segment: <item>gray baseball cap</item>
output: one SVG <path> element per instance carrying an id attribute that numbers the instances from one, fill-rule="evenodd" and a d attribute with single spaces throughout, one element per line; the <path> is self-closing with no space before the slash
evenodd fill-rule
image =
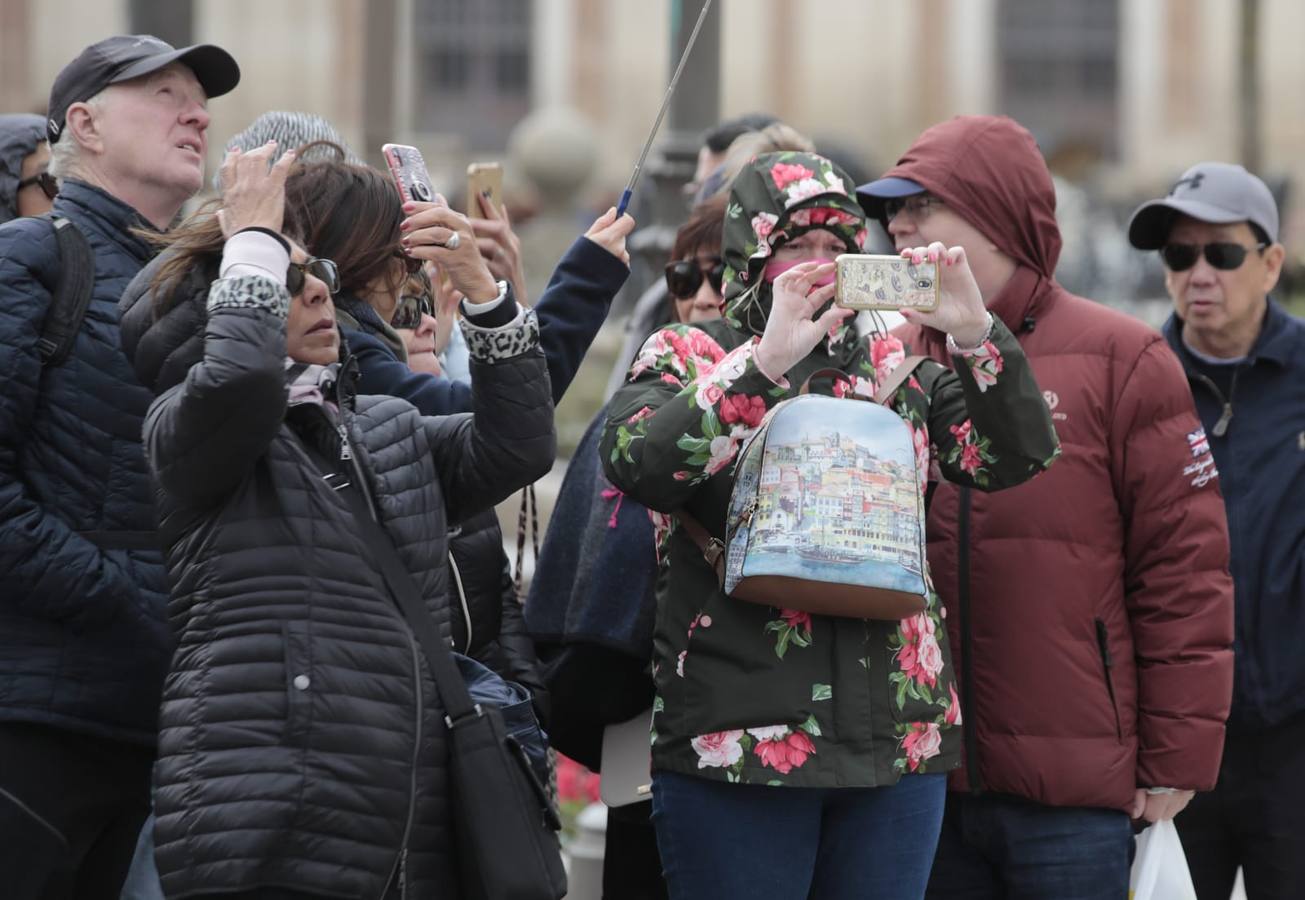
<path id="1" fill-rule="evenodd" d="M 1201 162 L 1189 168 L 1173 186 L 1166 197 L 1144 203 L 1132 215 L 1128 231 L 1129 242 L 1135 247 L 1144 250 L 1158 249 L 1164 245 L 1176 214 L 1183 214 L 1197 220 L 1214 224 L 1225 224 L 1246 221 L 1261 228 L 1271 242 L 1277 242 L 1279 222 L 1278 210 L 1272 194 L 1263 181 L 1239 165 L 1217 162 Z"/>

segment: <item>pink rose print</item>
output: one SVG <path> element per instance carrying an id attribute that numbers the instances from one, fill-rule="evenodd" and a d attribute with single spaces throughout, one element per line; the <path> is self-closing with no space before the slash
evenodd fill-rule
<path id="1" fill-rule="evenodd" d="M 812 178 L 815 173 L 811 170 L 799 164 L 793 164 L 777 163 L 771 170 L 771 174 L 777 189 L 784 190 L 791 182 Z"/>
<path id="2" fill-rule="evenodd" d="M 684 385 L 682 381 L 669 373 L 664 373 L 660 376 L 662 382 L 682 389 Z M 632 378 L 637 377 L 640 372 L 632 372 Z"/>
<path id="3" fill-rule="evenodd" d="M 937 641 L 934 622 L 927 613 L 922 613 L 901 621 L 899 628 L 904 645 L 896 652 L 896 658 L 903 672 L 917 682 L 935 687 L 943 666 L 941 649 Z"/>
<path id="4" fill-rule="evenodd" d="M 764 766 L 769 766 L 781 774 L 787 775 L 795 768 L 801 767 L 816 751 L 813 743 L 804 731 L 798 730 L 790 732 L 781 738 L 768 740 L 759 740 L 753 751 Z"/>
<path id="5" fill-rule="evenodd" d="M 751 728 L 747 729 L 748 734 L 749 734 L 759 741 L 763 741 L 781 739 L 789 733 L 789 726 L 781 725 Z"/>
<path id="6" fill-rule="evenodd" d="M 883 337 L 874 339 L 870 347 L 872 363 L 875 369 L 877 383 L 882 383 L 893 370 L 905 360 L 904 346 L 900 339 L 892 335 Z"/>
<path id="7" fill-rule="evenodd" d="M 766 410 L 764 399 L 758 396 L 732 395 L 724 398 L 720 405 L 719 414 L 721 422 L 728 425 L 737 423 L 750 428 L 756 428 L 765 416 Z"/>
<path id="8" fill-rule="evenodd" d="M 650 407 L 645 406 L 627 419 L 627 424 L 634 424 L 651 415 L 653 411 Z"/>
<path id="9" fill-rule="evenodd" d="M 854 239 L 857 247 L 863 249 L 868 236 L 868 232 L 866 228 L 862 228 L 856 232 Z"/>
<path id="10" fill-rule="evenodd" d="M 786 188 L 787 198 L 785 202 L 786 209 L 811 198 L 830 192 L 830 188 L 823 183 L 813 178 L 809 178 L 794 182 Z"/>
<path id="11" fill-rule="evenodd" d="M 691 745 L 698 756 L 698 768 L 718 767 L 725 768 L 732 766 L 742 758 L 743 750 L 739 742 L 745 732 L 740 729 L 699 735 L 691 740 Z"/>
<path id="12" fill-rule="evenodd" d="M 949 426 L 949 430 L 958 444 L 964 444 L 969 440 L 972 430 L 972 420 L 967 418 L 960 426 Z"/>
<path id="13" fill-rule="evenodd" d="M 974 377 L 980 392 L 984 392 L 997 382 L 997 378 L 1004 369 L 1004 361 L 999 350 L 993 342 L 987 340 L 978 349 L 963 351 L 961 355 L 966 361 Z"/>
<path id="14" fill-rule="evenodd" d="M 938 755 L 941 749 L 941 736 L 938 725 L 934 723 L 912 723 L 909 731 L 902 741 L 902 748 L 906 754 L 909 768 L 912 772 L 917 771 L 923 762 Z"/>
<path id="15" fill-rule="evenodd" d="M 913 440 L 919 482 L 922 491 L 926 489 L 930 476 L 931 453 L 928 435 L 924 426 L 912 426 Z"/>
<path id="16" fill-rule="evenodd" d="M 793 610 L 789 609 L 780 609 L 779 612 L 786 625 L 791 628 L 800 630 L 810 632 L 812 622 L 810 614 L 804 611 Z"/>
<path id="17" fill-rule="evenodd" d="M 971 443 L 966 443 L 962 449 L 959 461 L 960 468 L 967 474 L 974 477 L 982 466 L 983 461 L 979 447 L 975 444 Z"/>
<path id="18" fill-rule="evenodd" d="M 705 411 L 715 408 L 724 398 L 724 391 L 719 384 L 709 383 L 699 387 L 696 393 L 695 400 L 699 408 Z"/>
<path id="19" fill-rule="evenodd" d="M 768 244 L 767 238 L 769 237 L 778 221 L 778 216 L 772 213 L 760 212 L 752 218 L 751 224 L 759 244 Z"/>
<path id="20" fill-rule="evenodd" d="M 729 435 L 724 435 L 714 438 L 710 443 L 710 457 L 704 470 L 708 476 L 716 474 L 730 464 L 736 456 L 738 444 L 737 439 Z"/>
<path id="21" fill-rule="evenodd" d="M 725 356 L 725 352 L 718 343 L 702 330 L 693 329 L 688 332 L 687 339 L 690 352 L 699 359 L 705 359 L 714 364 L 720 361 Z"/>
<path id="22" fill-rule="evenodd" d="M 945 713 L 944 720 L 946 724 L 953 725 L 960 725 L 962 722 L 962 715 L 959 700 L 956 689 L 955 684 L 949 685 L 950 695 L 950 705 Z"/>

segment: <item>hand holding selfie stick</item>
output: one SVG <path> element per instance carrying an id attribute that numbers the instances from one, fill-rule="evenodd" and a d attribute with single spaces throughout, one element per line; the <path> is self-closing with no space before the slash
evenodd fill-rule
<path id="1" fill-rule="evenodd" d="M 618 219 L 624 214 L 631 200 L 633 191 L 644 163 L 666 113 L 680 77 L 711 5 L 712 0 L 705 1 L 669 84 L 663 102 L 628 183 L 619 202 L 616 213 Z"/>

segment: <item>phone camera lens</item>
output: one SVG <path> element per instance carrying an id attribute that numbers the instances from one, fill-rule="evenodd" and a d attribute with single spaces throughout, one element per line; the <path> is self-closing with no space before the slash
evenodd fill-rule
<path id="1" fill-rule="evenodd" d="M 426 184 L 418 181 L 413 183 L 411 187 L 411 192 L 415 200 L 423 202 L 428 202 L 432 199 L 430 190 Z"/>

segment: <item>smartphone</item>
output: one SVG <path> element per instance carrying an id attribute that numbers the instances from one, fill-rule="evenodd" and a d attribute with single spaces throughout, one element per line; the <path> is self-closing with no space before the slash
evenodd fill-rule
<path id="1" fill-rule="evenodd" d="M 468 217 L 481 218 L 485 215 L 476 197 L 484 195 L 502 217 L 503 210 L 503 170 L 501 164 L 490 162 L 470 163 L 467 168 L 467 195 L 466 204 Z"/>
<path id="2" fill-rule="evenodd" d="M 382 152 L 401 196 L 405 202 L 410 201 L 432 202 L 435 198 L 435 192 L 422 155 L 417 148 L 406 145 L 388 143 L 383 145 Z"/>
<path id="3" fill-rule="evenodd" d="M 901 256 L 861 254 L 844 254 L 837 257 L 835 304 L 839 307 L 858 310 L 895 310 L 907 308 L 930 312 L 938 307 L 940 297 L 939 273 L 936 263 L 926 262 L 916 265 Z"/>

